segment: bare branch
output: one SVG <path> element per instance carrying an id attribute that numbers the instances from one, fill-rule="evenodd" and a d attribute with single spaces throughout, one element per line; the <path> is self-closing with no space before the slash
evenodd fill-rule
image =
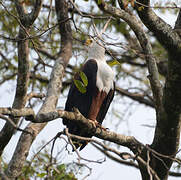
<path id="1" fill-rule="evenodd" d="M 25 133 L 31 134 L 31 133 L 20 128 L 9 118 L 4 116 L 1 114 L 0 113 L 0 118 L 3 119 L 10 124 L 11 124 L 12 127 L 17 130 Z"/>
<path id="2" fill-rule="evenodd" d="M 135 159 L 144 166 L 148 168 L 149 168 L 150 176 L 151 178 L 152 176 L 152 174 L 155 179 L 156 180 L 160 180 L 160 179 L 156 173 L 147 163 L 148 162 L 146 162 L 138 155 L 134 156 L 128 153 L 121 153 L 116 150 L 105 145 L 101 143 L 100 142 L 93 139 L 89 138 L 82 137 L 70 134 L 67 134 L 72 138 L 74 138 L 78 140 L 83 140 L 92 142 L 97 144 L 103 147 L 103 150 L 104 148 L 107 152 L 108 151 L 112 152 L 121 157 L 124 159 L 130 158 L 131 159 Z M 65 130 L 65 131 L 66 136 L 68 131 L 66 130 Z M 137 154 L 139 151 L 136 152 L 135 150 L 134 154 L 135 153 Z M 124 158 L 125 157 L 127 158 Z"/>
<path id="3" fill-rule="evenodd" d="M 72 38 L 70 22 L 68 20 L 67 22 L 61 23 L 59 25 L 60 32 L 61 36 L 61 51 L 54 65 L 51 75 L 46 96 L 45 101 L 40 110 L 38 113 L 37 117 L 41 116 L 42 115 L 47 112 L 49 112 L 55 109 L 57 104 L 58 98 L 60 94 L 60 91 L 62 87 L 62 79 L 64 75 L 64 69 L 67 65 L 72 54 Z M 40 131 L 45 127 L 46 123 L 37 124 L 31 123 L 24 129 L 27 130 L 33 134 L 32 136 L 22 133 L 16 149 L 7 169 L 6 174 L 10 177 L 17 177 L 20 173 L 27 156 L 32 143 Z M 68 6 L 66 0 L 56 0 L 55 2 L 58 22 L 62 22 L 66 19 L 68 19 Z"/>
<path id="4" fill-rule="evenodd" d="M 145 95 L 137 94 L 128 92 L 128 91 L 118 87 L 116 87 L 116 91 L 119 93 L 132 99 L 139 102 L 140 103 L 144 104 L 153 108 L 155 107 L 153 102 L 147 99 L 145 99 Z"/>
<path id="5" fill-rule="evenodd" d="M 28 101 L 33 98 L 40 98 L 41 99 L 45 97 L 45 94 L 43 93 L 38 93 L 32 92 L 28 94 L 27 97 L 26 101 Z"/>
<path id="6" fill-rule="evenodd" d="M 29 80 L 29 70 L 30 66 L 29 65 L 29 53 L 28 40 L 24 40 L 26 41 L 19 41 L 18 44 L 18 68 L 17 81 L 16 92 L 14 100 L 12 107 L 16 109 L 20 109 L 24 107 L 26 103 L 26 96 Z M 12 125 L 8 122 L 7 121 L 0 133 L 0 153 L 1 155 L 5 147 L 10 140 L 14 132 L 14 129 Z M 23 38 L 27 36 L 26 32 L 28 32 L 28 29 L 24 27 L 24 26 L 19 19 L 19 18 L 10 12 L 8 10 L 1 1 L 0 3 L 4 8 L 7 13 L 11 16 L 16 19 L 20 26 L 20 28 L 18 36 L 19 38 Z M 18 123 L 19 119 L 20 118 L 13 118 L 12 121 L 16 124 Z"/>
<path id="7" fill-rule="evenodd" d="M 38 123 L 48 122 L 48 121 L 63 117 L 68 119 L 71 121 L 75 121 L 82 124 L 92 133 L 97 137 L 102 139 L 110 141 L 120 145 L 125 146 L 129 148 L 134 152 L 136 148 L 141 150 L 142 146 L 142 144 L 135 139 L 135 138 L 131 136 L 127 136 L 119 134 L 109 131 L 105 131 L 99 128 L 95 128 L 89 120 L 87 119 L 76 109 L 76 111 L 74 112 L 69 112 L 61 110 L 57 110 L 46 112 L 43 113 L 36 117 L 36 119 L 28 119 L 27 117 L 27 120 L 29 120 L 33 122 Z"/>
<path id="8" fill-rule="evenodd" d="M 149 166 L 150 160 L 150 153 L 151 152 L 147 151 L 147 165 L 146 165 L 148 173 L 150 177 L 150 180 L 153 180 L 153 177 L 150 171 L 150 164 Z"/>
<path id="9" fill-rule="evenodd" d="M 166 48 L 168 52 L 172 54 L 174 53 L 178 53 L 180 52 L 180 48 L 179 45 L 181 42 L 181 40 L 177 33 L 173 31 L 172 27 L 169 25 L 154 13 L 154 12 L 150 7 L 150 0 L 137 0 L 135 8 L 136 8 L 138 14 L 142 21 L 147 27 L 150 31 L 152 31 L 162 45 Z M 139 8 L 144 6 L 144 7 L 140 12 Z"/>
<path id="10" fill-rule="evenodd" d="M 139 169 L 139 166 L 135 163 L 133 161 L 129 161 L 121 160 L 121 159 L 114 156 L 110 153 L 107 151 L 106 151 L 95 144 L 91 143 L 91 144 L 104 154 L 109 158 L 112 160 L 127 166 L 137 168 L 135 169 Z M 174 171 L 169 171 L 169 175 L 175 177 L 181 177 L 181 173 L 173 172 Z"/>
<path id="11" fill-rule="evenodd" d="M 97 145 L 93 143 L 91 143 L 92 145 L 104 154 L 109 158 L 112 160 L 127 166 L 135 167 L 135 168 L 139 169 L 139 167 L 135 162 L 131 161 L 126 161 L 121 159 L 114 156 L 110 153 L 102 148 L 101 148 Z"/>
<path id="12" fill-rule="evenodd" d="M 17 73 L 13 73 L 15 74 L 11 74 L 3 76 L 1 82 L 0 80 L 0 85 L 1 85 L 5 82 L 9 80 L 13 80 L 11 79 L 17 75 Z"/>
<path id="13" fill-rule="evenodd" d="M 33 110 L 34 109 L 28 108 L 15 109 L 11 108 L 0 108 L 0 113 L 6 115 L 8 115 L 16 117 L 29 116 L 29 118 L 35 118 L 35 114 Z"/>
<path id="14" fill-rule="evenodd" d="M 17 11 L 19 15 L 19 18 L 22 24 L 26 27 L 30 27 L 34 22 L 38 16 L 42 6 L 43 0 L 36 0 L 36 1 L 31 12 L 29 13 L 28 14 L 24 6 L 25 4 L 19 1 L 20 0 L 15 0 L 15 3 Z"/>
<path id="15" fill-rule="evenodd" d="M 28 21 L 32 23 L 33 25 L 33 23 L 36 19 L 37 18 L 42 7 L 43 1 L 44 0 L 36 0 L 35 5 L 34 3 L 33 9 L 29 16 L 28 15 L 29 20 Z"/>
<path id="16" fill-rule="evenodd" d="M 71 145 L 73 149 L 76 153 L 78 157 L 78 162 L 79 164 L 81 159 L 82 160 L 89 162 L 98 163 L 102 164 L 101 163 L 105 162 L 105 159 L 101 160 L 90 160 L 82 157 L 76 148 L 72 141 L 72 138 L 76 137 L 74 138 L 76 139 L 88 141 L 95 141 L 90 138 L 86 138 L 78 136 L 73 135 L 69 133 L 68 134 L 68 129 L 66 129 L 68 128 L 64 129 L 64 133 L 68 138 L 69 142 Z"/>
<path id="17" fill-rule="evenodd" d="M 161 180 L 156 173 L 150 166 L 149 169 L 151 173 L 154 177 L 155 180 Z M 141 164 L 146 167 L 147 167 L 147 162 L 144 161 L 141 157 L 137 157 L 137 162 L 138 160 L 139 164 Z"/>

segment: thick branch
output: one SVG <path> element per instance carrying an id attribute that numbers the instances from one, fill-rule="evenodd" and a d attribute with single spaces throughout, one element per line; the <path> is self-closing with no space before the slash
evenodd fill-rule
<path id="1" fill-rule="evenodd" d="M 40 122 L 45 122 L 58 118 L 63 117 L 68 118 L 73 121 L 84 124 L 85 128 L 86 128 L 96 136 L 102 139 L 107 140 L 126 147 L 130 148 L 135 154 L 139 153 L 139 155 L 145 146 L 137 141 L 134 137 L 130 136 L 127 136 L 119 134 L 109 131 L 105 131 L 101 129 L 93 127 L 91 122 L 90 122 L 85 118 L 81 115 L 79 111 L 73 112 L 68 112 L 60 110 L 55 110 L 57 111 L 50 112 L 41 116 L 41 119 L 38 120 Z M 0 109 L 3 114 L 9 114 L 21 116 L 31 115 L 33 111 L 28 108 L 25 108 L 21 110 L 15 110 L 7 108 L 2 108 Z M 115 159 L 114 157 L 110 157 L 109 153 L 106 150 L 106 153 L 104 152 L 108 157 L 112 158 L 118 162 L 121 163 L 138 168 L 138 167 L 135 163 L 122 161 L 119 159 Z M 70 135 L 79 139 L 83 140 L 96 141 L 89 138 L 80 137 L 74 135 Z M 180 176 L 180 173 L 178 173 L 170 172 L 169 174 L 173 176 Z M 154 151 L 149 148 L 148 147 L 148 152 L 149 150 L 155 154 L 159 154 Z M 36 137 L 36 133 L 31 135 L 34 139 Z M 36 119 L 31 118 L 34 122 L 38 122 L 37 121 Z M 28 133 L 32 133 L 32 130 L 28 132 Z M 23 151 L 26 148 L 22 148 Z M 141 161 L 143 160 L 141 159 L 137 159 Z M 24 111 L 28 110 L 27 111 L 27 112 Z M 144 165 L 145 167 L 145 162 Z"/>
<path id="2" fill-rule="evenodd" d="M 34 119 L 30 119 L 26 118 L 26 120 L 29 120 L 35 123 L 41 123 L 48 122 L 55 119 L 60 118 L 66 118 L 72 121 L 77 121 L 77 123 L 80 123 L 87 127 L 88 130 L 94 134 L 94 136 L 99 137 L 99 138 L 113 142 L 117 144 L 125 146 L 129 148 L 133 151 L 134 151 L 134 149 L 141 145 L 134 137 L 121 135 L 110 131 L 103 131 L 103 130 L 99 128 L 95 128 L 92 123 L 85 118 L 77 109 L 76 112 L 69 112 L 61 110 L 55 110 L 53 111 L 45 112 L 41 114 Z"/>
<path id="3" fill-rule="evenodd" d="M 29 13 L 27 13 L 25 7 L 24 8 L 24 3 L 20 2 L 19 0 L 15 0 L 15 3 L 17 11 L 19 15 L 19 18 L 24 27 L 30 27 L 34 22 L 38 16 L 42 6 L 43 0 L 36 0 L 36 1 L 31 12 Z"/>
<path id="4" fill-rule="evenodd" d="M 35 4 L 34 4 L 32 12 L 30 13 L 28 17 L 29 17 L 29 21 L 33 24 L 33 23 L 36 19 L 37 18 L 42 7 L 43 1 L 44 0 L 36 0 Z"/>
<path id="5" fill-rule="evenodd" d="M 28 45 L 29 41 L 27 40 L 23 40 L 25 41 L 18 41 L 18 68 L 17 81 L 16 92 L 14 100 L 12 107 L 16 109 L 20 109 L 24 107 L 26 102 L 26 96 L 29 80 L 29 49 Z M 0 133 L 0 153 L 1 155 L 5 147 L 10 140 L 14 132 L 14 127 L 8 122 L 7 121 Z M 20 27 L 18 38 L 22 39 L 27 37 L 27 35 L 22 27 Z M 19 119 L 20 118 L 13 118 L 12 121 L 16 124 L 18 123 Z M 27 29 L 24 27 L 27 32 L 30 29 Z M 23 24 L 22 24 L 23 26 L 25 25 Z M 19 16 L 21 15 L 20 13 Z"/>
<path id="6" fill-rule="evenodd" d="M 53 69 L 51 75 L 46 96 L 45 101 L 40 110 L 38 113 L 37 118 L 45 113 L 55 109 L 56 107 L 61 88 L 62 88 L 62 80 L 64 73 L 64 69 L 68 63 L 69 60 L 72 54 L 72 38 L 70 22 L 68 21 L 64 21 L 68 19 L 68 6 L 66 0 L 56 0 L 55 3 L 57 15 L 58 22 L 62 22 L 63 19 L 64 23 L 60 23 L 59 28 L 60 28 L 61 40 L 61 53 L 60 53 L 58 58 L 56 61 Z M 22 134 L 18 143 L 16 149 L 7 169 L 6 174 L 10 177 L 18 177 L 18 176 L 21 172 L 24 162 L 25 161 L 32 143 L 40 131 L 45 127 L 46 123 L 37 124 L 31 123 L 24 129 L 27 131 L 32 132 L 33 135 L 22 133 Z"/>
<path id="7" fill-rule="evenodd" d="M 0 114 L 13 116 L 15 117 L 19 117 L 26 116 L 26 117 L 28 116 L 30 118 L 35 118 L 35 114 L 33 110 L 34 109 L 28 108 L 17 109 L 9 108 L 0 108 Z"/>
<path id="8" fill-rule="evenodd" d="M 170 54 L 180 53 L 181 49 L 180 48 L 181 40 L 179 36 L 176 32 L 173 31 L 172 27 L 155 14 L 151 8 L 149 8 L 150 4 L 150 0 L 137 0 L 138 3 L 137 2 L 136 9 L 138 14 L 142 21 L 149 30 L 154 33 L 154 34 L 159 41 L 166 49 Z M 145 8 L 141 8 L 141 11 L 140 8 L 141 6 Z M 139 2 L 141 4 L 138 4 Z"/>
<path id="9" fill-rule="evenodd" d="M 180 89 L 181 75 L 180 68 L 181 70 L 180 56 L 181 58 L 181 47 L 180 49 L 181 40 L 178 34 L 172 30 L 172 28 L 167 24 L 153 12 L 150 7 L 149 9 L 150 1 L 146 0 L 139 0 L 138 2 L 143 4 L 137 6 L 137 8 L 144 5 L 144 8 L 140 12 L 138 8 L 137 11 L 140 17 L 149 30 L 152 31 L 159 41 L 166 49 L 169 55 L 168 62 L 168 68 L 166 80 L 163 97 L 163 108 L 162 113 L 156 115 L 159 120 L 156 127 L 154 139 L 151 147 L 159 153 L 171 156 L 175 156 L 178 150 L 179 145 L 180 141 L 180 133 L 181 121 L 180 117 L 181 111 L 181 93 Z M 167 179 L 168 175 L 168 170 L 171 166 L 173 161 L 170 159 L 162 159 L 163 161 L 162 163 L 158 158 L 153 157 L 152 162 L 154 167 L 152 168 L 156 169 L 161 179 Z M 180 22 L 180 12 L 177 20 L 176 25 L 177 27 Z M 163 166 L 163 162 L 166 164 L 167 167 Z"/>

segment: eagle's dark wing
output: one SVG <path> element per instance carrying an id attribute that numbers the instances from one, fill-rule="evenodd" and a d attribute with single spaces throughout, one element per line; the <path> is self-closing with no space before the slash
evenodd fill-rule
<path id="1" fill-rule="evenodd" d="M 73 111 L 73 107 L 77 108 L 81 113 L 84 117 L 88 118 L 89 112 L 93 97 L 96 92 L 96 82 L 97 68 L 97 64 L 95 60 L 88 60 L 84 65 L 82 69 L 82 70 L 85 74 L 86 75 L 88 80 L 88 84 L 86 88 L 86 93 L 81 93 L 77 88 L 73 82 L 72 84 L 69 91 L 68 96 L 65 107 L 66 112 L 67 111 Z M 67 126 L 69 130 L 69 133 L 81 136 L 87 137 L 91 137 L 91 135 L 88 135 L 86 130 L 77 123 L 72 122 L 65 118 L 63 118 L 63 124 Z M 77 73 L 75 76 L 75 79 L 81 80 L 81 79 Z M 78 145 L 78 142 L 77 144 L 75 143 L 76 148 L 77 148 L 81 145 L 82 145 L 80 141 Z M 84 146 L 88 143 L 85 142 L 82 142 Z"/>

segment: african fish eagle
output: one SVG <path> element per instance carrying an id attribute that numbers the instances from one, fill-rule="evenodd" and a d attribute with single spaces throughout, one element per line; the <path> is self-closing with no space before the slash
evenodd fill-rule
<path id="1" fill-rule="evenodd" d="M 83 66 L 81 70 L 87 76 L 88 82 L 85 93 L 80 92 L 73 81 L 69 91 L 68 96 L 65 107 L 65 111 L 73 111 L 73 107 L 77 108 L 84 117 L 94 122 L 101 125 L 103 121 L 114 96 L 114 75 L 113 71 L 110 66 L 106 63 L 105 54 L 105 50 L 103 46 L 94 39 L 88 39 L 85 44 L 88 46 L 88 58 Z M 92 137 L 92 134 L 88 134 L 87 130 L 83 126 L 64 118 L 62 123 L 67 126 L 69 133 L 85 137 Z M 77 141 L 73 140 L 75 147 L 81 150 L 86 146 L 87 142 L 83 141 Z M 77 73 L 74 78 L 77 80 L 81 80 L 79 73 Z"/>

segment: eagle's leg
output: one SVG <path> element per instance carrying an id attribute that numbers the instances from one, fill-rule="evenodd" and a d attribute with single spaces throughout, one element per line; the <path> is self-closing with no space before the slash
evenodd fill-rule
<path id="1" fill-rule="evenodd" d="M 93 120 L 89 119 L 89 122 L 91 122 L 94 128 L 100 128 L 102 130 L 107 131 L 109 129 L 104 127 L 96 120 Z"/>
<path id="2" fill-rule="evenodd" d="M 101 92 L 97 89 L 96 95 L 94 97 L 93 95 L 92 102 L 89 113 L 88 118 L 93 125 L 94 127 L 98 127 L 104 130 L 105 130 L 107 129 L 101 126 L 101 125 L 96 119 L 99 112 L 102 104 L 104 100 L 107 95 L 107 93 L 102 91 Z"/>

